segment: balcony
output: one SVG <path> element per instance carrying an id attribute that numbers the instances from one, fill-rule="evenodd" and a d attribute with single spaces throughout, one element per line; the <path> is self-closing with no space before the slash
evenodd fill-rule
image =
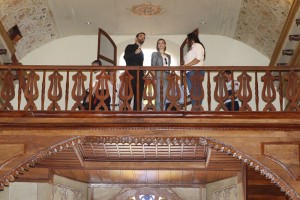
<path id="1" fill-rule="evenodd" d="M 0 66 L 3 83 L 0 87 L 2 103 L 0 107 L 0 111 L 28 111 L 75 112 L 87 112 L 111 114 L 126 113 L 155 114 L 186 113 L 200 114 L 204 112 L 215 113 L 233 111 L 228 109 L 224 103 L 228 98 L 232 102 L 238 99 L 240 107 L 238 112 L 293 112 L 299 110 L 300 89 L 298 89 L 299 81 L 298 72 L 300 68 L 274 67 L 200 67 L 196 68 L 170 67 L 111 67 L 79 66 Z M 239 83 L 239 89 L 231 94 L 226 85 L 227 77 L 223 74 L 224 70 L 230 70 L 234 79 Z M 133 110 L 133 92 L 134 86 L 130 83 L 135 78 L 129 73 L 133 70 L 145 72 L 143 77 L 137 73 L 136 97 L 138 102 L 142 101 L 141 105 L 137 104 L 137 108 Z M 186 82 L 186 72 L 194 69 L 195 73 L 191 78 L 192 82 L 192 90 L 198 91 L 190 94 Z M 161 104 L 158 111 L 155 102 L 157 95 L 163 103 L 163 90 L 167 90 L 165 99 L 167 106 Z M 163 86 L 163 78 L 156 78 L 156 72 L 166 73 L 167 87 Z M 143 86 L 139 85 L 140 79 L 144 79 L 144 88 L 143 93 L 139 92 Z M 161 88 L 156 88 L 157 81 L 160 81 Z M 95 85 L 95 95 L 86 91 L 92 91 Z M 82 105 L 85 98 L 86 106 Z M 205 71 L 204 76 L 200 71 Z M 191 105 L 194 99 L 195 105 Z M 96 106 L 91 105 L 96 102 Z"/>
<path id="2" fill-rule="evenodd" d="M 173 67 L 169 68 L 155 67 L 138 67 L 52 66 L 1 66 L 0 71 L 2 76 L 0 114 L 0 142 L 3 146 L 2 155 L 14 155 L 5 159 L 4 167 L 0 173 L 0 186 L 8 185 L 11 177 L 12 181 L 24 170 L 33 166 L 32 173 L 19 178 L 19 181 L 32 181 L 49 180 L 49 171 L 54 169 L 53 173 L 84 182 L 114 184 L 113 180 L 95 181 L 97 177 L 102 180 L 101 175 L 92 174 L 97 170 L 102 174 L 116 173 L 112 170 L 131 170 L 129 174 L 147 174 L 149 170 L 160 169 L 154 174 L 165 177 L 177 170 L 181 174 L 200 174 L 205 171 L 212 170 L 202 184 L 243 173 L 244 183 L 251 197 L 251 188 L 256 191 L 263 180 L 264 188 L 270 188 L 274 182 L 288 195 L 292 194 L 297 200 L 299 188 L 299 129 L 300 121 L 298 111 L 300 97 L 298 67 L 205 67 L 194 68 Z M 133 99 L 132 71 L 144 71 L 143 76 L 137 74 L 137 80 L 145 80 L 143 93 L 137 92 L 137 102 L 141 101 L 142 105 L 133 110 Z M 224 70 L 230 70 L 240 87 L 232 94 L 226 84 L 228 80 Z M 195 70 L 195 75 L 191 77 L 193 89 L 199 92 L 189 94 L 186 78 L 189 70 Z M 239 100 L 239 111 L 228 110 L 224 103 L 229 99 L 233 102 Z M 246 174 L 264 176 L 274 181 L 270 183 L 263 178 L 246 183 Z M 168 106 L 161 105 L 158 111 L 155 102 L 157 95 L 162 103 L 165 88 Z M 166 89 L 162 84 L 164 80 L 156 76 L 157 72 L 166 73 L 168 82 Z M 188 184 L 198 184 L 196 175 Z M 128 177 L 130 183 L 134 183 L 135 177 Z M 100 93 L 86 93 L 94 89 Z M 159 80 L 161 86 L 158 90 L 156 86 Z M 269 177 L 270 173 L 274 174 L 274 180 Z M 169 185 L 175 184 L 170 177 Z M 142 86 L 137 84 L 136 92 Z M 92 102 L 97 102 L 97 106 L 92 106 Z M 161 184 L 159 179 L 153 184 Z M 198 144 L 194 141 L 207 141 Z M 82 179 L 87 173 L 89 178 Z M 213 177 L 220 172 L 220 176 Z M 277 196 L 284 196 L 283 192 Z M 196 103 L 191 105 L 193 99 Z M 231 85 L 231 91 L 235 89 Z M 88 104 L 83 104 L 88 100 Z"/>

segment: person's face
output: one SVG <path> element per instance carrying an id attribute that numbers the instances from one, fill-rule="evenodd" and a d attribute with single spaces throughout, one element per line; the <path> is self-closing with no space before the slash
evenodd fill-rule
<path id="1" fill-rule="evenodd" d="M 92 66 L 101 66 L 97 63 L 92 63 Z M 95 74 L 99 72 L 101 70 L 95 70 L 93 71 Z"/>
<path id="2" fill-rule="evenodd" d="M 166 47 L 166 43 L 162 40 L 159 40 L 158 43 L 158 48 L 159 50 L 163 50 L 163 52 Z"/>
<path id="3" fill-rule="evenodd" d="M 141 44 L 141 46 L 144 42 L 145 40 L 145 35 L 143 34 L 139 34 L 137 38 L 136 39 L 137 43 Z"/>
<path id="4" fill-rule="evenodd" d="M 231 74 L 224 73 L 225 79 L 226 77 L 229 82 L 231 79 Z"/>

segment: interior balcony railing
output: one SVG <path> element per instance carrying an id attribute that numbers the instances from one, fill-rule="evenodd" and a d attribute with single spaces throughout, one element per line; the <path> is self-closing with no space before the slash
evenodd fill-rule
<path id="1" fill-rule="evenodd" d="M 249 112 L 292 112 L 299 111 L 300 90 L 299 83 L 299 67 L 190 67 L 159 67 L 91 66 L 0 66 L 1 76 L 3 83 L 0 87 L 2 101 L 0 105 L 0 111 L 45 111 L 108 112 L 224 112 L 230 111 Z M 236 100 L 239 105 L 238 111 L 233 108 Z M 227 71 L 231 72 L 232 79 L 228 78 Z M 228 101 L 232 106 L 228 111 Z M 189 91 L 188 80 L 191 86 Z M 194 75 L 189 74 L 192 70 Z"/>

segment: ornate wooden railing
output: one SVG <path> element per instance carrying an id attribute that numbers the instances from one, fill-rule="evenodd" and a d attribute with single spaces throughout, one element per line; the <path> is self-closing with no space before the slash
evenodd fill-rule
<path id="1" fill-rule="evenodd" d="M 21 111 L 83 111 L 87 110 L 103 112 L 110 111 L 129 112 L 134 111 L 131 101 L 134 95 L 134 88 L 132 80 L 137 79 L 136 92 L 137 103 L 143 99 L 143 106 L 137 106 L 137 111 L 148 112 L 156 111 L 155 102 L 157 94 L 162 103 L 164 100 L 164 89 L 166 90 L 165 98 L 168 103 L 167 109 L 161 103 L 160 112 L 177 111 L 189 111 L 196 112 L 209 111 L 213 112 L 228 111 L 224 103 L 230 97 L 232 104 L 237 96 L 240 105 L 239 112 L 259 111 L 263 112 L 284 111 L 291 112 L 300 110 L 299 105 L 300 96 L 299 75 L 300 68 L 272 67 L 179 67 L 140 67 L 68 66 L 0 66 L 1 78 L 4 84 L 0 88 L 0 94 L 3 101 L 0 105 L 0 110 Z M 227 80 L 223 70 L 231 70 L 233 79 L 238 81 L 240 87 L 233 95 L 229 94 L 226 84 Z M 193 90 L 199 91 L 188 96 L 186 80 L 186 72 L 195 69 L 195 74 L 191 78 Z M 162 73 L 167 72 L 168 85 L 164 88 L 164 83 L 163 76 L 155 77 L 158 71 Z M 128 70 L 144 71 L 144 76 L 140 77 L 138 72 L 135 78 Z M 156 90 L 156 83 L 160 81 L 160 88 Z M 143 86 L 139 84 L 141 79 L 145 81 Z M 145 87 L 141 94 L 139 87 Z M 191 100 L 195 101 L 195 105 L 190 105 Z M 100 92 L 91 92 L 87 93 L 86 90 Z M 15 69 L 19 73 L 13 73 Z M 234 85 L 232 80 L 232 92 Z M 98 104 L 93 108 L 94 103 Z M 200 72 L 204 70 L 206 74 Z M 17 78 L 14 74 L 18 74 Z"/>

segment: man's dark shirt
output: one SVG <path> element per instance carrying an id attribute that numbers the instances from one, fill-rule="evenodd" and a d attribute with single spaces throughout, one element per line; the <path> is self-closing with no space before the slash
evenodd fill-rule
<path id="1" fill-rule="evenodd" d="M 143 52 L 139 53 L 140 54 L 135 54 L 135 52 L 139 47 L 136 43 L 135 44 L 131 44 L 126 47 L 125 51 L 124 58 L 126 62 L 126 66 L 143 66 L 143 62 L 144 58 Z"/>

